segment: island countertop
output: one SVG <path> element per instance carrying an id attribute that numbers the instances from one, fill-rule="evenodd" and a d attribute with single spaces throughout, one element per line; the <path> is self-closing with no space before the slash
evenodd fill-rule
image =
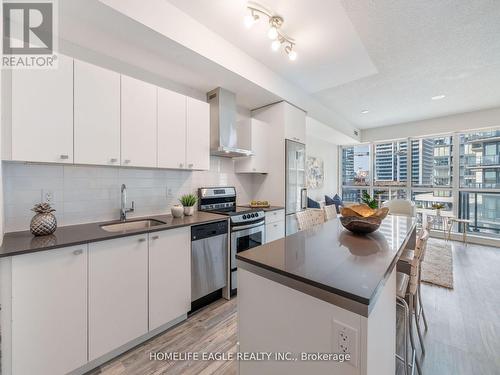
<path id="1" fill-rule="evenodd" d="M 367 317 L 376 300 L 378 293 L 393 270 L 404 248 L 411 242 L 410 246 L 414 246 L 415 234 L 415 219 L 405 216 L 388 216 L 382 223 L 379 230 L 367 235 L 356 235 L 344 229 L 337 218 L 315 227 L 237 254 L 238 266 L 249 271 L 295 289 L 335 304 Z"/>

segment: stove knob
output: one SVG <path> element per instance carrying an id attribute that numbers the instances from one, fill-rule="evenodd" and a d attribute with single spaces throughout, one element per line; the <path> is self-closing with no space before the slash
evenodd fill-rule
<path id="1" fill-rule="evenodd" d="M 247 215 L 243 215 L 242 218 L 245 220 L 247 217 Z"/>
<path id="2" fill-rule="evenodd" d="M 255 214 L 252 213 L 251 216 L 253 219 L 255 216 Z"/>
<path id="3" fill-rule="evenodd" d="M 258 217 L 260 215 L 257 213 L 255 213 L 255 217 Z"/>

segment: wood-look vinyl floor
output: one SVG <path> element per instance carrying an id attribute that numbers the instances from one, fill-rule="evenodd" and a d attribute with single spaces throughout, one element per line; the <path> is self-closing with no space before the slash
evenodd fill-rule
<path id="1" fill-rule="evenodd" d="M 423 284 L 422 293 L 429 324 L 429 331 L 425 334 L 426 356 L 422 360 L 423 374 L 428 375 L 489 375 L 500 374 L 500 248 L 472 245 L 465 246 L 457 242 L 453 242 L 454 268 L 455 285 L 453 290 Z M 179 374 L 188 375 L 235 375 L 237 371 L 235 362 L 172 361 L 149 361 L 150 352 L 162 351 L 169 352 L 177 351 L 182 352 L 235 352 L 237 339 L 236 330 L 236 298 L 230 301 L 219 300 L 167 332 L 132 350 L 91 372 L 91 374 L 118 375 L 158 375 L 162 374 L 175 375 Z M 402 366 L 398 363 L 397 374 L 403 374 Z M 402 340 L 398 334 L 398 347 Z"/>

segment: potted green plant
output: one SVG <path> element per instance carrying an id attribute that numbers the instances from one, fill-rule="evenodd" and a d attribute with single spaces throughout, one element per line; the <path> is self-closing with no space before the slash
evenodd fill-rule
<path id="1" fill-rule="evenodd" d="M 368 206 L 373 209 L 377 209 L 378 208 L 378 204 L 377 200 L 373 197 L 373 199 L 365 190 L 362 195 L 361 201 Z"/>
<path id="2" fill-rule="evenodd" d="M 445 207 L 444 204 L 440 203 L 436 203 L 432 204 L 432 209 L 436 210 L 436 216 L 441 216 L 441 210 Z"/>
<path id="3" fill-rule="evenodd" d="M 197 197 L 193 194 L 187 194 L 182 196 L 181 195 L 180 201 L 184 208 L 184 215 L 189 216 L 193 215 L 194 211 L 194 207 L 197 202 Z"/>

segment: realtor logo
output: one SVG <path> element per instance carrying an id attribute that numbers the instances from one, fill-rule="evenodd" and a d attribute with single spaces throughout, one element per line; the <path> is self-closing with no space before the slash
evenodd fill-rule
<path id="1" fill-rule="evenodd" d="M 57 58 L 54 54 L 55 28 L 54 5 L 54 1 L 31 2 L 13 1 L 3 3 L 3 54 L 2 63 L 3 67 L 12 68 L 53 68 Z"/>

